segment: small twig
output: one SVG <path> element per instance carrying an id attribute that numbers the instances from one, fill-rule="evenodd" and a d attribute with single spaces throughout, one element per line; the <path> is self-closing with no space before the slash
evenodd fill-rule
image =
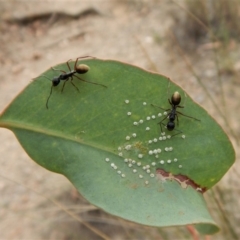
<path id="1" fill-rule="evenodd" d="M 193 238 L 193 240 L 199 240 L 199 237 L 197 232 L 195 228 L 191 225 L 187 225 L 186 227 L 192 236 Z"/>

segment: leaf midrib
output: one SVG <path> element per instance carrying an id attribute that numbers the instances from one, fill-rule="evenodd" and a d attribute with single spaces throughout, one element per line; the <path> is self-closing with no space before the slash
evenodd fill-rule
<path id="1" fill-rule="evenodd" d="M 95 145 L 81 141 L 75 137 L 71 135 L 64 132 L 53 131 L 48 129 L 40 128 L 34 126 L 34 129 L 31 125 L 23 124 L 18 123 L 20 122 L 10 121 L 1 121 L 0 119 L 0 127 L 9 129 L 10 130 L 14 132 L 14 128 L 15 129 L 25 130 L 46 135 L 53 137 L 55 137 L 78 143 L 79 144 L 83 145 L 97 149 L 101 151 L 105 151 L 113 154 L 117 154 L 108 148 L 101 146 Z"/>

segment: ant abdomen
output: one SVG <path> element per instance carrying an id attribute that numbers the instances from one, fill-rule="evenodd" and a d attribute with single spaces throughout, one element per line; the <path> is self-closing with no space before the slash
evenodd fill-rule
<path id="1" fill-rule="evenodd" d="M 90 67 L 89 66 L 84 64 L 81 64 L 76 67 L 76 72 L 80 74 L 82 74 L 87 73 L 90 69 Z"/>
<path id="2" fill-rule="evenodd" d="M 179 92 L 175 91 L 172 96 L 171 99 L 171 103 L 176 106 L 180 104 L 181 100 L 181 96 Z"/>

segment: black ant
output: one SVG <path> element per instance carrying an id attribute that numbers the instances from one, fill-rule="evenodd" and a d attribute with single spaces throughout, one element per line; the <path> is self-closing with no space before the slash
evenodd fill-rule
<path id="1" fill-rule="evenodd" d="M 160 124 L 161 130 L 162 133 L 162 125 L 168 129 L 170 131 L 174 130 L 175 126 L 175 122 L 174 122 L 177 117 L 177 124 L 179 124 L 178 118 L 178 114 L 182 115 L 186 117 L 191 118 L 195 120 L 200 121 L 199 119 L 186 115 L 178 111 L 177 112 L 177 108 L 184 108 L 184 106 L 181 106 L 179 105 L 181 101 L 181 96 L 179 92 L 175 91 L 172 96 L 171 99 L 172 100 L 168 99 L 169 103 L 172 107 L 171 109 L 164 109 L 158 106 L 151 104 L 152 106 L 160 108 L 166 111 L 168 111 L 167 116 L 161 120 L 158 124 Z M 166 126 L 165 124 L 164 126 L 163 122 L 167 117 L 169 120 Z M 179 133 L 172 135 L 173 136 L 177 135 L 178 134 L 183 132 L 181 131 L 176 129 Z"/>
<path id="2" fill-rule="evenodd" d="M 62 87 L 61 93 L 63 90 L 67 81 L 70 79 L 71 80 L 71 84 L 75 87 L 78 92 L 79 90 L 75 84 L 73 82 L 73 77 L 75 77 L 82 81 L 89 83 L 106 87 L 105 85 L 93 82 L 87 81 L 83 79 L 76 75 L 77 74 L 84 74 L 88 72 L 90 68 L 86 65 L 85 64 L 81 64 L 77 66 L 78 61 L 80 58 L 84 58 L 89 57 L 87 56 L 85 57 L 78 57 L 75 62 L 73 71 L 70 67 L 69 63 L 71 60 L 71 59 L 66 62 L 67 66 L 68 66 L 69 72 L 66 72 L 62 70 L 53 68 L 53 67 L 51 68 L 55 71 L 61 71 L 62 73 L 58 76 L 53 77 L 53 79 L 49 79 L 47 76 L 43 75 L 41 76 L 43 76 L 53 82 L 52 83 L 52 84 L 49 96 L 46 102 L 46 107 L 48 110 L 48 102 L 51 96 L 53 87 L 57 86 L 59 85 L 61 81 L 65 81 Z"/>

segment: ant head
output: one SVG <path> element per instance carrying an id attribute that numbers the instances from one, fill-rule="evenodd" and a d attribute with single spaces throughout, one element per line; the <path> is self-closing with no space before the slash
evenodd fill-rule
<path id="1" fill-rule="evenodd" d="M 180 104 L 181 100 L 181 96 L 179 92 L 175 91 L 172 96 L 171 99 L 171 103 L 175 106 Z"/>
<path id="2" fill-rule="evenodd" d="M 89 71 L 90 69 L 90 67 L 84 64 L 81 64 L 77 66 L 75 70 L 76 70 L 77 73 L 82 74 L 83 74 Z"/>
<path id="3" fill-rule="evenodd" d="M 171 131 L 175 128 L 175 123 L 170 121 L 170 122 L 167 123 L 167 128 L 170 132 Z"/>
<path id="4" fill-rule="evenodd" d="M 59 85 L 60 81 L 59 77 L 55 76 L 52 80 L 52 85 L 55 86 Z"/>
<path id="5" fill-rule="evenodd" d="M 54 77 L 52 78 L 54 79 L 51 79 L 45 75 L 41 75 L 50 81 L 52 82 L 52 86 L 57 86 L 60 82 L 60 78 L 56 76 Z"/>

